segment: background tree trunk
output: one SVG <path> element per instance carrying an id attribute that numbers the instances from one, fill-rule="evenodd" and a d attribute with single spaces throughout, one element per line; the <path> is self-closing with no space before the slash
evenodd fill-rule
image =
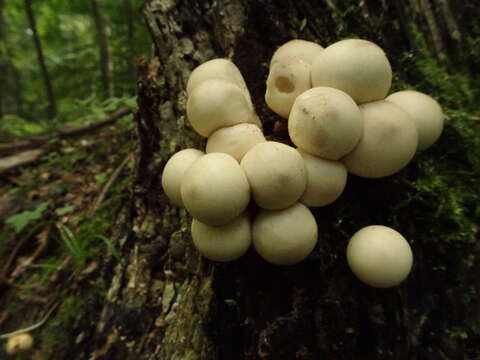
<path id="1" fill-rule="evenodd" d="M 101 80 L 103 93 L 103 97 L 106 98 L 111 97 L 113 93 L 113 86 L 110 68 L 110 55 L 109 53 L 107 36 L 104 23 L 102 17 L 100 9 L 98 5 L 97 0 L 90 0 L 90 3 L 92 14 L 95 24 L 97 36 L 97 41 L 99 49 L 99 56 L 101 76 Z"/>
<path id="2" fill-rule="evenodd" d="M 288 360 L 297 359 L 461 359 L 478 357 L 480 337 L 472 333 L 466 339 L 460 329 L 479 320 L 480 308 L 474 294 L 478 287 L 479 244 L 470 237 L 462 238 L 457 231 L 458 224 L 443 216 L 441 194 L 420 193 L 415 184 L 424 181 L 429 171 L 438 171 L 438 183 L 452 171 L 470 165 L 463 135 L 450 123 L 437 146 L 421 155 L 402 172 L 390 178 L 371 180 L 350 176 L 345 193 L 333 205 L 313 211 L 319 226 L 319 245 L 308 259 L 295 266 L 281 267 L 268 264 L 252 251 L 234 263 L 218 264 L 203 260 L 192 247 L 187 213 L 171 204 L 161 190 L 161 174 L 164 164 L 173 153 L 187 147 L 203 148 L 205 142 L 192 131 L 185 117 L 185 88 L 190 71 L 202 62 L 217 57 L 230 57 L 243 73 L 267 136 L 274 140 L 273 125 L 280 119 L 268 109 L 263 100 L 269 60 L 277 46 L 293 38 L 312 40 L 325 46 L 342 38 L 355 35 L 374 41 L 384 48 L 392 63 L 397 80 L 423 83 L 419 67 L 425 64 L 410 61 L 432 51 L 431 62 L 440 61 L 450 67 L 472 69 L 478 65 L 478 59 L 465 44 L 479 35 L 474 28 L 480 10 L 470 2 L 409 0 L 390 2 L 367 1 L 247 0 L 188 1 L 184 0 L 148 0 L 143 7 L 143 14 L 155 45 L 156 55 L 151 61 L 141 59 L 138 66 L 138 112 L 136 117 L 139 139 L 136 173 L 130 201 L 119 216 L 112 239 L 121 251 L 124 264 L 118 264 L 112 255 L 105 256 L 99 270 L 73 285 L 83 304 L 77 311 L 83 315 L 69 326 L 69 350 L 55 352 L 51 358 L 60 359 L 73 356 L 77 359 L 247 360 L 262 359 Z M 408 280 L 397 288 L 381 290 L 367 287 L 354 278 L 346 263 L 345 248 L 349 237 L 360 228 L 374 224 L 392 225 L 411 241 L 416 264 Z M 456 216 L 466 210 L 460 206 Z"/>
<path id="3" fill-rule="evenodd" d="M 53 118 L 56 116 L 57 112 L 56 100 L 44 56 L 41 41 L 37 29 L 31 0 L 25 0 L 24 3 L 29 25 L 31 30 L 37 53 L 38 63 L 39 64 L 48 101 L 48 113 L 49 117 Z"/>
<path id="4" fill-rule="evenodd" d="M 135 57 L 136 53 L 135 48 L 135 44 L 134 31 L 135 33 L 134 20 L 135 16 L 137 16 L 137 12 L 134 11 L 134 7 L 132 5 L 131 0 L 124 0 L 125 15 L 125 19 L 127 30 L 127 42 L 128 52 L 127 50 L 129 71 L 130 72 L 132 81 L 136 81 L 135 77 L 136 73 L 135 68 Z"/>

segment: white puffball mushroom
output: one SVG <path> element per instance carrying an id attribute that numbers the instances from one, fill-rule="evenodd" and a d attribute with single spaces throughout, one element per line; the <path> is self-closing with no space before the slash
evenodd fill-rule
<path id="1" fill-rule="evenodd" d="M 337 160 L 351 151 L 358 142 L 362 134 L 363 122 L 359 108 L 350 96 L 344 92 L 330 87 L 317 87 L 309 90 L 298 96 L 292 108 L 288 121 L 288 129 L 291 140 L 299 148 L 313 155 L 332 160 Z"/>
<path id="2" fill-rule="evenodd" d="M 240 164 L 244 170 L 250 184 L 252 191 L 253 197 L 257 205 L 266 209 L 281 209 L 289 207 L 299 199 L 305 190 L 307 179 L 305 164 L 303 159 L 299 152 L 292 147 L 278 142 L 268 141 L 256 145 L 247 152 L 243 158 Z"/>
<path id="3" fill-rule="evenodd" d="M 399 233 L 393 229 L 385 226 L 377 225 L 372 225 L 361 229 L 353 235 L 349 242 L 347 249 L 347 261 L 352 271 L 358 279 L 370 286 L 380 288 L 389 288 L 397 285 L 407 278 L 411 270 L 413 259 L 412 252 L 410 246 L 404 237 Z"/>
<path id="4" fill-rule="evenodd" d="M 359 104 L 384 99 L 390 89 L 392 78 L 392 72 L 390 64 L 383 50 L 377 45 L 369 41 L 357 39 L 347 39 L 335 43 L 327 47 L 315 60 L 312 65 L 312 83 L 314 87 L 323 86 L 333 87 L 341 90 L 347 93 Z"/>
<path id="5" fill-rule="evenodd" d="M 299 95 L 312 87 L 311 82 L 310 69 L 310 65 L 298 57 L 285 57 L 282 61 L 277 61 L 271 65 L 267 81 L 267 87 L 265 95 L 265 100 L 268 107 L 283 118 L 288 118 L 290 111 L 295 100 Z"/>
<path id="6" fill-rule="evenodd" d="M 243 214 L 227 224 L 220 226 L 211 226 L 203 223 L 193 218 L 191 228 L 192 238 L 195 246 L 202 256 L 214 261 L 225 262 L 234 260 L 240 257 L 247 251 L 251 244 L 252 239 L 251 230 L 251 222 L 248 214 Z"/>
<path id="7" fill-rule="evenodd" d="M 257 144 L 266 141 L 262 132 L 257 125 L 246 123 L 242 123 L 234 126 L 222 128 L 212 133 L 208 139 L 206 146 L 206 152 L 208 153 L 217 152 L 226 153 L 234 157 L 239 163 L 247 151 Z"/>
<path id="8" fill-rule="evenodd" d="M 188 98 L 187 103 L 187 116 L 190 123 L 194 130 L 202 136 L 207 137 L 211 135 L 217 129 L 242 123 L 257 123 L 258 119 L 251 104 L 240 87 L 234 84 L 221 79 L 210 79 L 203 82 L 196 86 Z"/>
<path id="9" fill-rule="evenodd" d="M 253 244 L 256 250 L 262 258 L 271 263 L 279 265 L 289 265 L 297 263 L 303 260 L 312 252 L 317 242 L 318 228 L 314 217 L 308 208 L 298 202 L 287 209 L 277 210 L 260 210 L 255 219 L 252 226 L 252 230 Z"/>
<path id="10" fill-rule="evenodd" d="M 28 333 L 21 333 L 19 334 L 13 335 L 8 338 L 6 345 L 6 352 L 10 355 L 14 355 L 18 353 L 27 351 L 31 349 L 33 345 L 33 337 Z"/>
<path id="11" fill-rule="evenodd" d="M 214 79 L 221 79 L 233 83 L 248 93 L 248 90 L 244 79 L 240 71 L 234 63 L 224 58 L 216 58 L 203 63 L 195 68 L 190 75 L 187 84 L 187 93 L 189 97 L 195 88 L 204 81 Z"/>
<path id="12" fill-rule="evenodd" d="M 409 115 L 395 104 L 383 100 L 362 105 L 360 109 L 362 113 L 364 122 L 364 128 L 362 137 L 356 148 L 342 159 L 349 172 L 362 177 L 371 178 L 379 178 L 389 176 L 403 169 L 411 160 L 416 152 L 418 141 L 418 133 L 415 124 Z"/>
<path id="13" fill-rule="evenodd" d="M 328 205 L 334 202 L 342 193 L 346 185 L 347 177 L 347 170 L 342 162 L 323 159 L 309 154 L 299 149 L 299 151 L 305 162 L 307 173 L 307 184 L 306 189 L 299 201 L 309 207 L 319 207 Z"/>
<path id="14" fill-rule="evenodd" d="M 184 173 L 194 162 L 204 155 L 202 151 L 192 148 L 188 148 L 180 151 L 174 154 L 167 162 L 162 173 L 162 187 L 165 193 L 172 202 L 179 206 L 183 207 L 183 201 L 182 201 L 180 189 Z"/>
<path id="15" fill-rule="evenodd" d="M 274 53 L 271 59 L 270 63 L 270 67 L 277 62 L 284 62 L 287 58 L 291 57 L 295 57 L 299 58 L 303 61 L 310 65 L 311 65 L 315 58 L 324 50 L 323 47 L 313 42 L 299 39 L 295 39 L 287 42 L 278 48 Z"/>
<path id="16" fill-rule="evenodd" d="M 185 208 L 192 216 L 200 221 L 209 225 L 218 226 L 223 225 L 231 221 L 245 211 L 250 199 L 250 186 L 244 172 L 236 160 L 231 155 L 220 153 L 211 153 L 205 155 L 193 163 L 189 169 L 185 172 L 181 186 L 181 195 Z"/>
<path id="17" fill-rule="evenodd" d="M 426 94 L 415 91 L 407 90 L 405 91 L 400 91 L 392 94 L 387 97 L 386 100 L 395 104 L 400 107 L 411 116 L 417 126 L 418 134 L 418 150 L 425 150 L 436 142 L 442 133 L 445 117 L 440 106 L 436 100 Z"/>

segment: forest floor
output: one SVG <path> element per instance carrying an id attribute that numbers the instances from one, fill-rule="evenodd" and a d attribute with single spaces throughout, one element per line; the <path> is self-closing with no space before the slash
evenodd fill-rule
<path id="1" fill-rule="evenodd" d="M 81 289 L 70 284 L 85 284 L 88 277 L 98 266 L 97 260 L 100 253 L 109 254 L 121 262 L 118 253 L 109 238 L 112 226 L 121 204 L 129 195 L 134 163 L 133 158 L 136 142 L 136 133 L 131 114 L 120 119 L 114 124 L 74 139 L 53 141 L 48 147 L 48 151 L 32 164 L 0 174 L 0 333 L 5 334 L 33 325 L 57 308 L 55 319 L 46 325 L 59 334 L 66 324 L 81 313 L 78 308 Z M 49 339 L 34 339 L 43 347 L 35 349 L 37 359 L 48 358 L 48 353 L 55 350 L 63 336 L 56 336 Z M 18 314 L 36 314 L 34 318 L 25 318 Z M 1 343 L 0 356 L 5 353 L 4 347 Z M 32 312 L 32 307 L 39 309 Z"/>

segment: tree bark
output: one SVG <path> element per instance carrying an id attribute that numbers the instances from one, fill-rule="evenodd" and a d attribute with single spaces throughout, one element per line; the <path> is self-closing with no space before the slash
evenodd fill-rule
<path id="1" fill-rule="evenodd" d="M 420 198 L 413 184 L 422 171 L 416 160 L 399 174 L 388 178 L 371 180 L 350 176 L 344 194 L 332 205 L 314 210 L 319 229 L 319 243 L 313 254 L 299 265 L 279 267 L 267 263 L 252 251 L 232 263 L 218 264 L 202 259 L 193 247 L 189 231 L 190 219 L 186 212 L 170 203 L 161 188 L 162 168 L 172 154 L 186 147 L 203 148 L 206 142 L 193 132 L 185 116 L 186 85 L 191 69 L 214 57 L 230 57 L 242 71 L 268 139 L 277 139 L 272 129 L 279 118 L 268 109 L 263 100 L 269 60 L 277 46 L 293 38 L 302 38 L 326 45 L 352 34 L 374 41 L 384 48 L 398 77 L 405 80 L 411 73 L 401 66 L 405 54 L 418 54 L 416 38 L 421 33 L 434 58 L 447 64 L 462 64 L 468 68 L 478 60 L 470 57 L 459 59 L 450 50 L 448 24 L 441 16 L 445 11 L 430 4 L 436 26 L 434 35 L 422 7 L 424 0 L 373 1 L 243 0 L 147 0 L 143 8 L 143 14 L 155 46 L 155 57 L 149 61 L 140 58 L 138 66 L 138 112 L 135 116 L 139 141 L 135 177 L 130 200 L 120 213 L 111 238 L 121 253 L 123 263 L 118 263 L 111 253 L 105 255 L 98 270 L 75 283 L 72 290 L 85 305 L 70 326 L 71 339 L 65 349 L 57 349 L 51 358 L 100 359 L 222 360 L 363 359 L 461 359 L 478 354 L 478 336 L 467 340 L 461 336 L 447 336 L 448 331 L 480 318 L 478 304 L 470 306 L 464 300 L 470 287 L 478 291 L 479 242 L 436 242 L 431 235 L 451 232 L 456 225 L 437 217 L 441 207 L 435 198 Z M 392 225 L 410 240 L 415 259 L 414 270 L 407 281 L 393 289 L 376 289 L 365 286 L 352 275 L 345 258 L 345 250 L 349 237 L 360 228 L 373 224 Z M 443 162 L 456 143 L 461 144 L 457 161 L 466 161 L 461 135 L 450 128 L 436 150 L 419 156 L 435 164 Z M 478 8 L 458 9 L 466 24 L 475 24 Z M 472 27 L 461 35 L 476 35 Z M 465 285 L 457 277 L 463 274 Z"/>
<path id="2" fill-rule="evenodd" d="M 97 0 L 90 0 L 90 4 L 93 18 L 95 23 L 97 37 L 97 41 L 99 49 L 99 58 L 100 64 L 101 78 L 103 97 L 106 98 L 111 97 L 113 93 L 113 85 L 110 68 L 110 53 L 109 53 L 107 36 L 104 23 L 99 6 L 98 5 Z"/>
<path id="3" fill-rule="evenodd" d="M 32 0 L 25 0 L 24 3 L 30 29 L 31 29 L 34 42 L 37 54 L 38 62 L 40 68 L 47 97 L 48 103 L 48 117 L 53 118 L 56 116 L 57 112 L 56 100 L 51 80 L 46 64 L 43 52 L 43 50 L 40 38 L 38 34 L 34 13 L 32 7 Z"/>

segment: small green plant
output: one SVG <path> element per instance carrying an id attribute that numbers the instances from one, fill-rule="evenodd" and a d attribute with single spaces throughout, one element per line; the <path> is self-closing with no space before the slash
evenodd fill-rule
<path id="1" fill-rule="evenodd" d="M 73 233 L 69 227 L 58 222 L 56 225 L 59 232 L 60 238 L 59 236 L 60 241 L 70 254 L 77 265 L 82 266 L 84 265 L 86 261 L 91 255 L 87 243 L 81 241 L 79 237 Z"/>
<path id="2" fill-rule="evenodd" d="M 17 234 L 22 232 L 29 224 L 42 218 L 50 203 L 49 201 L 40 204 L 33 210 L 28 210 L 12 216 L 6 220 L 6 224 L 11 226 Z"/>

